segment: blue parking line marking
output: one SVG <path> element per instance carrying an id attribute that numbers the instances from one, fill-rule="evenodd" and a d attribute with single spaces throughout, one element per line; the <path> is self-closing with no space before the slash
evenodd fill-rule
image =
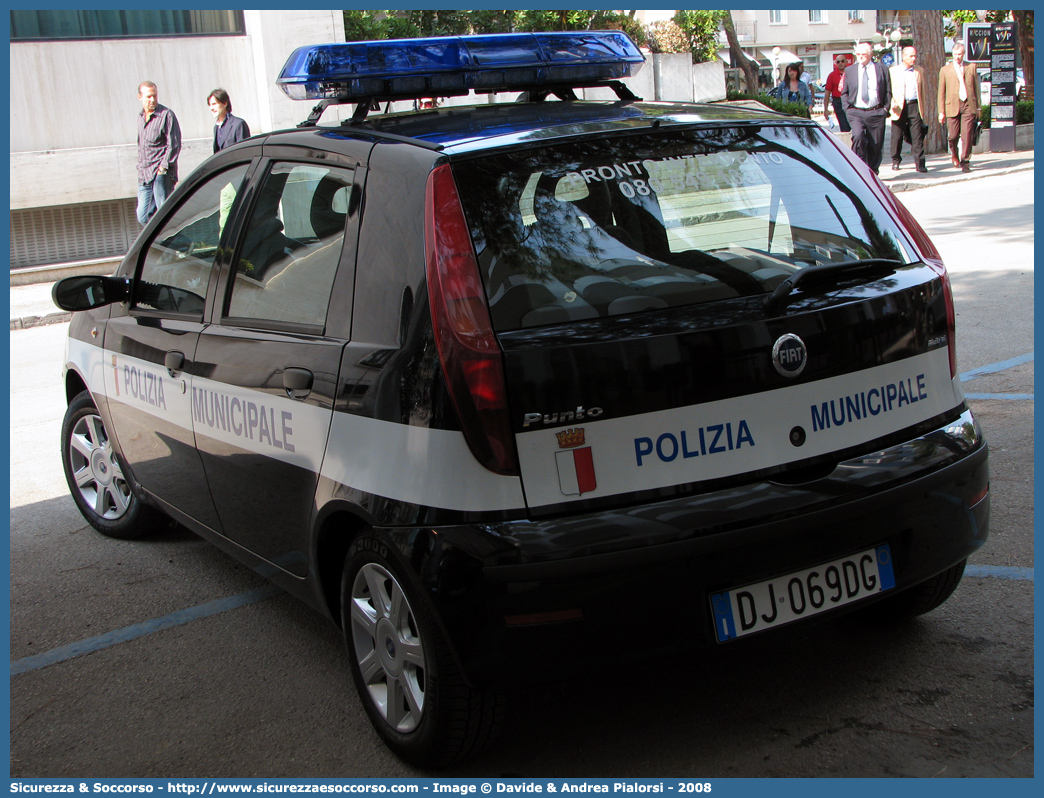
<path id="1" fill-rule="evenodd" d="M 10 676 L 15 676 L 36 670 L 160 631 L 254 603 L 278 595 L 282 591 L 273 584 L 255 590 L 210 602 L 147 621 L 14 661 L 10 665 Z M 1034 581 L 1033 567 L 967 565 L 963 576 L 979 578 L 996 578 L 1020 581 Z M 719 635 L 719 640 L 724 641 L 735 636 L 734 623 L 727 593 L 714 596 L 715 610 L 725 627 Z"/>
<path id="2" fill-rule="evenodd" d="M 1030 353 L 993 364 L 986 365 L 975 369 L 970 370 L 959 375 L 961 382 L 972 380 L 985 375 L 1000 372 L 1029 362 L 1033 362 L 1035 353 L 1031 352 Z"/>
<path id="3" fill-rule="evenodd" d="M 178 611 L 162 617 L 136 624 L 11 662 L 10 675 L 15 676 L 103 649 L 166 629 L 244 606 L 278 595 L 282 591 L 273 584 L 237 595 L 215 600 L 204 604 Z"/>
<path id="4" fill-rule="evenodd" d="M 1034 581 L 1034 569 L 1030 567 L 969 565 L 965 567 L 964 576 L 969 577 L 987 577 L 1023 581 Z"/>

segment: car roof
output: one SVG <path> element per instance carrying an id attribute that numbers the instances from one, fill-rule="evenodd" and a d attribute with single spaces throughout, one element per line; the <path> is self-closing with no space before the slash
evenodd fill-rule
<path id="1" fill-rule="evenodd" d="M 792 124 L 811 125 L 810 120 L 787 116 L 760 106 L 756 108 L 740 104 L 636 103 L 586 101 L 505 103 L 459 106 L 370 116 L 360 122 L 347 121 L 338 126 L 321 125 L 316 128 L 331 144 L 339 138 L 356 140 L 361 137 L 392 138 L 452 155 L 566 138 L 648 129 L 696 126 L 717 127 L 723 125 Z M 305 131 L 299 130 L 271 134 L 270 143 Z"/>

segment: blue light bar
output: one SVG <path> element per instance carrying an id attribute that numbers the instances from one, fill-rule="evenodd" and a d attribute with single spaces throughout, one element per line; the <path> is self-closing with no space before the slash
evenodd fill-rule
<path id="1" fill-rule="evenodd" d="M 276 82 L 291 99 L 352 101 L 365 98 L 386 100 L 463 95 L 472 90 L 484 92 L 551 89 L 564 86 L 577 87 L 598 85 L 635 75 L 646 60 L 628 36 L 620 31 L 535 33 L 463 36 L 326 44 L 299 48 L 289 57 Z"/>

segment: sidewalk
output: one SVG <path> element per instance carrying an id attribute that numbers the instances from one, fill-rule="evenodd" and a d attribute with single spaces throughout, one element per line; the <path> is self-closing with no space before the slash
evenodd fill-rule
<path id="1" fill-rule="evenodd" d="M 906 146 L 900 171 L 893 171 L 887 151 L 879 171 L 879 178 L 895 193 L 985 177 L 1001 175 L 1034 168 L 1034 150 L 1003 153 L 981 153 L 971 155 L 971 173 L 964 173 L 953 165 L 947 153 L 926 156 L 926 173 L 916 172 L 911 154 Z"/>
<path id="2" fill-rule="evenodd" d="M 947 154 L 930 155 L 926 160 L 927 173 L 917 173 L 907 148 L 900 171 L 892 171 L 890 162 L 887 157 L 880 170 L 880 178 L 894 192 L 899 192 L 1034 169 L 1034 154 L 1033 150 L 1004 153 L 984 153 L 972 155 L 972 173 L 963 173 L 952 165 Z M 10 287 L 11 330 L 69 321 L 70 314 L 59 310 L 51 301 L 52 282 Z"/>

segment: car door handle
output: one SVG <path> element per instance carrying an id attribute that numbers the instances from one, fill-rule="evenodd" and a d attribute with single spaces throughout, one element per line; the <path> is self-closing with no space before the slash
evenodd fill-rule
<path id="1" fill-rule="evenodd" d="M 165 354 L 164 364 L 169 374 L 172 378 L 176 378 L 178 373 L 184 370 L 185 357 L 183 353 L 179 351 L 170 351 Z"/>
<path id="2" fill-rule="evenodd" d="M 289 367 L 283 370 L 283 383 L 288 397 L 295 399 L 305 399 L 309 395 L 313 385 L 314 378 L 312 372 L 306 369 L 293 367 Z"/>

